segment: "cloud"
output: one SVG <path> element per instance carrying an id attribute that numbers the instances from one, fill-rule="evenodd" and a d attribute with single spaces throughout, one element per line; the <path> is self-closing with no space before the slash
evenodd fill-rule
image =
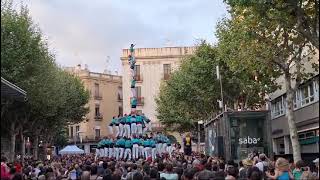
<path id="1" fill-rule="evenodd" d="M 207 39 L 210 43 L 215 41 L 213 32 L 217 20 L 227 13 L 226 8 L 222 1 L 200 0 L 139 0 L 135 1 L 129 0 L 92 0 L 88 1 L 84 0 L 27 0 L 26 3 L 30 9 L 30 13 L 36 23 L 38 23 L 41 29 L 48 39 L 50 47 L 56 54 L 57 62 L 65 66 L 74 66 L 79 63 L 88 64 L 90 70 L 94 71 L 101 72 L 106 68 L 106 62 L 107 56 L 110 56 L 110 69 L 121 71 L 121 66 L 120 57 L 123 48 L 128 48 L 129 44 L 136 43 L 138 47 L 160 47 L 165 46 L 166 41 L 169 40 L 173 46 L 190 46 L 194 44 L 196 39 Z"/>

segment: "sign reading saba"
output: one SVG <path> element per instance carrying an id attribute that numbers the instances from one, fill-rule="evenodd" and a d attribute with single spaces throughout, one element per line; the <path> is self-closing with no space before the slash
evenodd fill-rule
<path id="1" fill-rule="evenodd" d="M 240 138 L 239 139 L 239 145 L 244 144 L 257 144 L 260 140 L 260 138 L 251 138 L 249 135 L 248 137 Z"/>

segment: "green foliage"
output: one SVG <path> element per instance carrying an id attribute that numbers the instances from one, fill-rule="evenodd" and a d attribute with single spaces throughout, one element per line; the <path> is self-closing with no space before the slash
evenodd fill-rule
<path id="1" fill-rule="evenodd" d="M 83 117 L 88 111 L 86 105 L 89 99 L 89 93 L 85 89 L 80 79 L 65 72 L 56 65 L 54 55 L 49 52 L 47 44 L 37 26 L 34 25 L 26 7 L 22 6 L 19 11 L 13 9 L 11 1 L 7 1 L 1 4 L 1 69 L 1 76 L 10 81 L 16 84 L 27 92 L 28 101 L 26 102 L 19 118 L 15 121 L 13 121 L 10 114 L 6 115 L 2 124 L 6 126 L 1 128 L 9 127 L 13 122 L 17 128 L 22 128 L 25 133 L 30 136 L 39 136 L 41 133 L 43 140 L 48 142 L 52 142 L 54 137 L 56 137 L 66 125 L 81 122 Z"/>
<path id="2" fill-rule="evenodd" d="M 315 47 L 319 50 L 319 0 L 292 0 L 288 1 L 280 0 L 225 0 L 225 2 L 231 6 L 231 12 L 234 12 L 240 9 L 247 9 L 255 18 L 259 19 L 259 22 L 265 21 L 266 22 L 272 22 L 275 24 L 286 24 L 289 29 L 297 33 L 301 36 L 306 39 Z"/>
<path id="3" fill-rule="evenodd" d="M 245 103 L 247 107 L 253 108 L 258 105 L 261 105 L 264 101 L 263 96 L 257 93 L 263 92 L 262 93 L 269 91 L 266 87 L 267 84 L 271 83 L 271 80 L 259 81 L 254 81 L 252 71 L 247 71 L 245 68 L 237 69 L 227 64 L 227 60 L 222 53 L 228 53 L 218 47 L 214 47 L 204 42 L 197 48 L 196 54 L 185 59 L 184 59 L 179 70 L 174 72 L 168 81 L 162 83 L 159 96 L 156 100 L 157 105 L 158 119 L 169 128 L 176 130 L 186 131 L 194 128 L 194 122 L 207 119 L 219 110 L 217 100 L 221 99 L 220 90 L 220 84 L 216 77 L 216 66 L 219 65 L 222 79 L 224 102 L 229 108 L 233 108 L 234 104 Z M 247 98 L 246 102 L 243 102 L 242 98 Z M 261 73 L 265 73 L 263 69 Z"/>

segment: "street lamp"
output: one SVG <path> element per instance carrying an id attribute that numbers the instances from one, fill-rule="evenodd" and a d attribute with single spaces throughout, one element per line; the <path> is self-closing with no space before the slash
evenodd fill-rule
<path id="1" fill-rule="evenodd" d="M 204 123 L 204 122 L 205 121 L 201 120 L 197 122 L 198 124 L 198 138 L 197 151 L 200 152 L 200 125 Z"/>

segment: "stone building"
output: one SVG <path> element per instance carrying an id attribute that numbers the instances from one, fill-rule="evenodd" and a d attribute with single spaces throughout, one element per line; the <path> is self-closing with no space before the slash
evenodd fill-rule
<path id="1" fill-rule="evenodd" d="M 89 90 L 90 94 L 89 103 L 88 101 L 89 112 L 86 116 L 84 121 L 79 124 L 71 125 L 68 127 L 69 131 L 69 143 L 73 143 L 78 145 L 81 148 L 85 150 L 85 153 L 93 152 L 93 150 L 96 146 L 97 142 L 101 140 L 102 138 L 107 136 L 109 132 L 107 127 L 111 120 L 113 116 L 117 116 L 123 112 L 122 101 L 122 77 L 120 76 L 102 73 L 90 72 L 87 68 L 83 68 L 79 65 L 76 67 L 71 67 L 65 68 L 66 71 L 79 77 L 82 81 L 86 89 Z"/>

